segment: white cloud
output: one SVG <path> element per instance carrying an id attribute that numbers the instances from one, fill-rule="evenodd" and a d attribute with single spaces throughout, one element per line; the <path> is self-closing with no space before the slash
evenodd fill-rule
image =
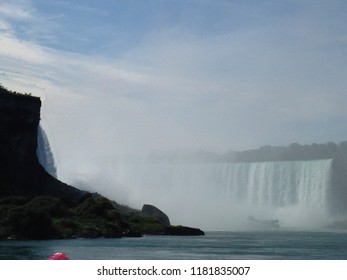
<path id="1" fill-rule="evenodd" d="M 7 18 L 17 20 L 28 20 L 32 18 L 33 8 L 30 3 L 32 3 L 28 1 L 7 1 L 7 3 L 0 3 L 0 15 Z"/>
<path id="2" fill-rule="evenodd" d="M 45 51 L 39 46 L 30 42 L 20 40 L 7 33 L 2 33 L 4 34 L 0 34 L 0 56 L 13 59 L 20 60 L 27 63 L 33 63 L 48 64 L 51 62 L 48 55 L 46 51 Z"/>

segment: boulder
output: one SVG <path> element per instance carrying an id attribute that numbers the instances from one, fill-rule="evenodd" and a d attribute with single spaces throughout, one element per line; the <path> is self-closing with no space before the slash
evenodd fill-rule
<path id="1" fill-rule="evenodd" d="M 144 204 L 142 208 L 141 213 L 142 215 L 152 217 L 156 217 L 158 218 L 160 223 L 167 226 L 170 226 L 170 221 L 167 215 L 155 206 L 148 204 Z"/>

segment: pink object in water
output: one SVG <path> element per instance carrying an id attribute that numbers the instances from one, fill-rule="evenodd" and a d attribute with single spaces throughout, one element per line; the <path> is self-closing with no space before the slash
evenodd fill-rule
<path id="1" fill-rule="evenodd" d="M 50 260 L 68 260 L 70 259 L 66 256 L 67 255 L 61 252 L 58 252 L 54 254 L 47 259 Z"/>

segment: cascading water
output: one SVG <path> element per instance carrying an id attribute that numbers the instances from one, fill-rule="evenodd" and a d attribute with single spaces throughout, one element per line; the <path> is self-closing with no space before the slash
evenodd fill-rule
<path id="1" fill-rule="evenodd" d="M 260 205 L 274 207 L 287 207 L 292 205 L 303 206 L 317 206 L 323 209 L 327 209 L 327 195 L 330 182 L 330 172 L 331 160 L 321 160 L 319 161 L 299 161 L 277 162 L 244 163 L 232 164 L 226 164 L 220 168 L 225 169 L 223 174 L 219 176 L 225 180 L 218 187 L 224 189 L 227 197 L 231 199 L 235 198 L 240 201 L 244 201 L 249 205 Z"/>
<path id="2" fill-rule="evenodd" d="M 40 163 L 51 176 L 57 177 L 57 172 L 55 164 L 54 159 L 48 139 L 46 134 L 40 125 L 38 128 L 38 140 L 37 155 Z"/>
<path id="3" fill-rule="evenodd" d="M 294 227 L 298 228 L 318 227 L 325 224 L 329 215 L 329 209 L 328 200 L 331 177 L 332 160 L 268 162 L 240 163 L 185 163 L 134 161 L 118 161 L 114 170 L 115 180 L 118 188 L 127 189 L 131 204 L 136 206 L 145 203 L 152 203 L 158 206 L 168 214 L 173 222 L 198 226 L 206 230 L 224 230 L 241 229 L 246 225 L 247 217 L 252 216 L 258 219 L 279 219 L 282 227 Z"/>

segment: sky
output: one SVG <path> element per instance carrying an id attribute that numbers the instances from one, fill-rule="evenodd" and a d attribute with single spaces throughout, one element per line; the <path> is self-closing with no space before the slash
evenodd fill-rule
<path id="1" fill-rule="evenodd" d="M 40 96 L 43 101 L 41 123 L 47 134 L 55 156 L 60 165 L 72 167 L 81 161 L 87 163 L 95 158 L 110 157 L 121 154 L 143 154 L 171 151 L 211 151 L 222 153 L 232 150 L 254 149 L 264 145 L 283 146 L 296 142 L 304 144 L 347 141 L 347 2 L 342 0 L 266 0 L 262 1 L 248 0 L 100 0 L 96 1 L 86 0 L 0 0 L 0 83 L 9 89 Z"/>

